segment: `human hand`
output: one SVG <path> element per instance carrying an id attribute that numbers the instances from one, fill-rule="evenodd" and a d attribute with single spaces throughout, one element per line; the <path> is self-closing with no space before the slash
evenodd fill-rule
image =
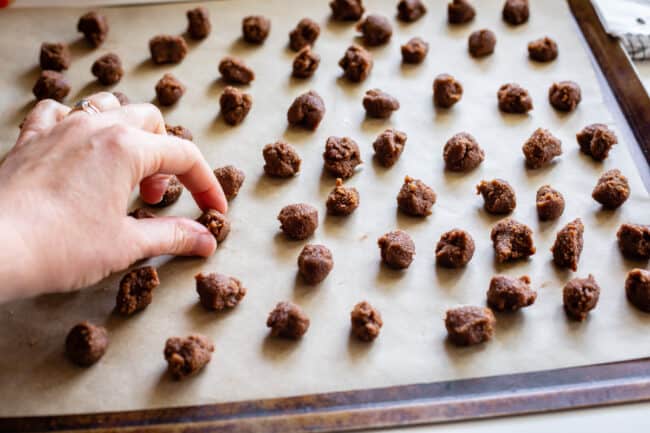
<path id="1" fill-rule="evenodd" d="M 0 301 L 50 292 L 73 290 L 87 286 L 141 259 L 166 254 L 208 256 L 216 249 L 216 240 L 205 227 L 188 218 L 168 217 L 137 220 L 127 215 L 128 200 L 135 187 L 140 183 L 140 195 L 147 204 L 160 202 L 170 175 L 174 173 L 190 192 L 201 209 L 215 209 L 226 213 L 227 203 L 220 185 L 197 147 L 191 142 L 165 134 L 164 120 L 159 110 L 151 104 L 131 104 L 122 107 L 111 93 L 98 93 L 88 99 L 101 112 L 94 114 L 81 111 L 71 113 L 69 108 L 51 100 L 40 101 L 26 118 L 17 141 L 0 166 L 0 238 L 3 244 L 0 250 L 0 275 L 4 283 L 0 289 Z"/>

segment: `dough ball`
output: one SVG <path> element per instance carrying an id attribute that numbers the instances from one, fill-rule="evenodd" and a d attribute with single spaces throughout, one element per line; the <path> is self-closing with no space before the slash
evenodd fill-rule
<path id="1" fill-rule="evenodd" d="M 503 112 L 507 113 L 524 114 L 533 109 L 533 103 L 528 91 L 517 84 L 513 83 L 508 83 L 501 86 L 497 93 L 498 103 L 499 109 Z"/>
<path id="2" fill-rule="evenodd" d="M 583 321 L 591 310 L 595 308 L 599 300 L 600 288 L 591 273 L 587 278 L 575 278 L 569 281 L 563 288 L 563 297 L 564 309 L 569 317 L 579 321 Z"/>
<path id="3" fill-rule="evenodd" d="M 65 351 L 69 360 L 80 366 L 87 367 L 97 362 L 105 353 L 109 342 L 108 338 L 108 334 L 105 328 L 91 324 L 90 322 L 84 321 L 74 326 L 69 332 L 66 338 L 65 345 Z"/>
<path id="4" fill-rule="evenodd" d="M 322 245 L 308 244 L 302 250 L 297 260 L 299 273 L 303 279 L 307 284 L 314 285 L 320 283 L 328 276 L 332 269 L 334 264 L 331 251 L 326 247 Z"/>
<path id="5" fill-rule="evenodd" d="M 169 73 L 165 73 L 155 86 L 155 90 L 157 97 L 159 103 L 164 106 L 170 106 L 176 103 L 184 94 L 186 90 L 185 85 L 178 80 L 175 76 Z"/>
<path id="6" fill-rule="evenodd" d="M 219 244 L 224 241 L 230 232 L 231 226 L 229 219 L 225 215 L 218 211 L 213 209 L 208 209 L 196 221 L 205 226 L 213 235 Z"/>
<path id="7" fill-rule="evenodd" d="M 239 191 L 245 180 L 245 173 L 238 168 L 232 165 L 228 165 L 226 166 L 220 167 L 214 170 L 214 174 L 221 186 L 228 201 L 232 200 L 238 195 Z"/>
<path id="8" fill-rule="evenodd" d="M 357 24 L 356 28 L 362 35 L 365 44 L 369 46 L 379 46 L 388 43 L 392 35 L 393 31 L 389 20 L 385 16 L 374 14 L 369 14 L 362 21 Z"/>
<path id="9" fill-rule="evenodd" d="M 581 101 L 581 90 L 577 83 L 570 81 L 560 81 L 562 82 L 553 83 L 549 89 L 549 101 L 552 106 L 559 111 L 568 112 L 573 111 Z"/>
<path id="10" fill-rule="evenodd" d="M 548 37 L 543 37 L 536 40 L 529 42 L 528 47 L 529 59 L 539 62 L 549 62 L 556 59 L 558 55 L 558 46 L 556 42 L 552 39 Z"/>
<path id="11" fill-rule="evenodd" d="M 217 311 L 233 308 L 239 304 L 241 300 L 245 297 L 247 290 L 242 284 L 240 280 L 236 278 L 217 273 L 200 273 L 195 276 L 196 285 L 196 289 L 200 299 L 200 302 L 205 309 Z"/>
<path id="12" fill-rule="evenodd" d="M 130 101 L 126 94 L 122 93 L 124 92 L 114 91 L 113 94 L 118 100 L 119 101 L 121 106 L 127 105 L 130 104 Z"/>
<path id="13" fill-rule="evenodd" d="M 618 245 L 623 255 L 631 259 L 640 259 L 645 260 L 650 259 L 650 225 L 628 224 L 622 224 L 617 232 Z"/>
<path id="14" fill-rule="evenodd" d="M 465 0 L 454 0 L 448 3 L 448 20 L 449 24 L 464 24 L 469 22 L 473 20 L 476 14 L 475 9 L 469 1 Z"/>
<path id="15" fill-rule="evenodd" d="M 197 40 L 205 39 L 211 32 L 211 24 L 208 10 L 203 7 L 197 7 L 186 12 L 188 23 L 187 33 L 189 34 L 192 39 Z"/>
<path id="16" fill-rule="evenodd" d="M 230 56 L 226 56 L 220 61 L 218 69 L 224 81 L 231 84 L 241 84 L 245 85 L 248 84 L 255 79 L 255 72 L 247 66 L 241 59 Z"/>
<path id="17" fill-rule="evenodd" d="M 186 140 L 193 141 L 193 135 L 190 130 L 181 125 L 172 126 L 174 125 L 165 124 L 166 133 Z"/>
<path id="18" fill-rule="evenodd" d="M 468 41 L 468 49 L 471 56 L 478 58 L 487 56 L 493 54 L 496 44 L 496 36 L 491 30 L 485 29 L 481 29 L 470 34 Z"/>
<path id="19" fill-rule="evenodd" d="M 109 30 L 109 26 L 105 16 L 95 11 L 91 11 L 81 16 L 78 21 L 77 28 L 78 32 L 83 33 L 85 38 L 92 47 L 97 47 L 105 41 Z"/>
<path id="20" fill-rule="evenodd" d="M 378 336 L 383 325 L 383 321 L 380 312 L 374 308 L 367 301 L 362 301 L 354 306 L 354 307 L 350 314 L 351 322 L 351 331 L 354 336 L 361 341 L 368 342 L 375 340 Z"/>
<path id="21" fill-rule="evenodd" d="M 324 169 L 333 176 L 345 179 L 350 178 L 354 173 L 356 167 L 362 163 L 359 147 L 355 141 L 348 137 L 339 137 L 329 136 L 326 142 L 325 151 L 323 154 L 324 164 Z"/>
<path id="22" fill-rule="evenodd" d="M 314 233 L 318 226 L 318 210 L 309 204 L 300 203 L 285 206 L 279 213 L 278 218 L 281 224 L 281 229 L 288 238 L 295 240 L 303 240 L 308 238 Z"/>
<path id="23" fill-rule="evenodd" d="M 553 260 L 556 266 L 563 268 L 568 268 L 575 272 L 577 270 L 578 264 L 583 248 L 584 242 L 583 240 L 584 226 L 580 218 L 578 218 L 564 226 L 557 234 L 555 242 L 551 249 L 553 256 Z"/>
<path id="24" fill-rule="evenodd" d="M 510 218 L 507 218 L 498 222 L 493 228 L 491 232 L 491 239 L 493 243 L 496 259 L 500 263 L 504 263 L 510 261 L 529 257 L 536 253 L 536 249 L 534 243 L 532 230 L 527 226 Z"/>
<path id="25" fill-rule="evenodd" d="M 378 244 L 383 262 L 388 266 L 394 269 L 405 269 L 409 267 L 415 255 L 415 245 L 411 237 L 405 232 L 401 230 L 396 230 L 387 233 L 378 239 Z"/>
<path id="26" fill-rule="evenodd" d="M 503 20 L 512 25 L 519 25 L 524 23 L 528 21 L 530 12 L 529 11 L 529 7 L 528 0 L 506 0 L 502 12 Z"/>
<path id="27" fill-rule="evenodd" d="M 304 18 L 299 21 L 297 25 L 289 34 L 289 45 L 292 50 L 299 51 L 305 47 L 312 46 L 320 35 L 320 27 L 318 23 L 309 18 Z"/>
<path id="28" fill-rule="evenodd" d="M 549 221 L 557 219 L 563 214 L 565 207 L 565 201 L 562 194 L 548 185 L 543 185 L 538 190 L 536 194 L 536 206 L 538 217 L 541 221 Z"/>
<path id="29" fill-rule="evenodd" d="M 417 20 L 423 16 L 427 11 L 426 7 L 421 0 L 401 0 L 397 6 L 398 13 L 397 14 L 398 19 L 404 22 L 413 22 Z"/>
<path id="30" fill-rule="evenodd" d="M 151 57 L 154 64 L 176 64 L 181 62 L 185 57 L 188 51 L 188 47 L 183 37 L 174 35 L 158 35 L 149 40 L 149 46 Z"/>
<path id="31" fill-rule="evenodd" d="M 601 176 L 592 192 L 592 198 L 604 207 L 608 209 L 615 209 L 619 207 L 629 198 L 630 192 L 630 187 L 627 178 L 617 169 L 613 169 L 607 171 Z"/>
<path id="32" fill-rule="evenodd" d="M 650 271 L 636 268 L 629 272 L 626 277 L 625 286 L 626 296 L 631 303 L 640 310 L 646 312 L 650 313 Z"/>
<path id="33" fill-rule="evenodd" d="M 459 268 L 467 265 L 474 255 L 475 249 L 475 244 L 471 235 L 466 231 L 459 229 L 453 229 L 443 233 L 435 248 L 436 260 L 437 264 L 449 268 Z"/>
<path id="34" fill-rule="evenodd" d="M 206 336 L 195 334 L 185 338 L 175 337 L 167 339 L 164 350 L 164 357 L 168 364 L 168 371 L 175 380 L 181 380 L 196 373 L 206 366 L 210 361 L 214 350 L 214 346 Z"/>
<path id="35" fill-rule="evenodd" d="M 367 91 L 363 99 L 363 106 L 368 116 L 374 118 L 386 118 L 390 117 L 392 113 L 400 108 L 399 101 L 395 98 L 387 93 L 379 89 L 372 89 Z"/>
<path id="36" fill-rule="evenodd" d="M 68 81 L 60 72 L 48 70 L 44 70 L 40 74 L 32 90 L 37 100 L 52 99 L 59 102 L 63 101 L 70 91 L 71 87 Z"/>
<path id="37" fill-rule="evenodd" d="M 279 302 L 269 315 L 267 321 L 267 327 L 272 328 L 270 333 L 272 337 L 279 337 L 291 339 L 299 339 L 306 333 L 310 325 L 310 320 L 299 306 L 291 302 Z"/>
<path id="38" fill-rule="evenodd" d="M 183 192 L 184 188 L 182 184 L 175 175 L 170 176 L 168 181 L 168 185 L 161 199 L 158 203 L 151 205 L 160 208 L 169 206 L 175 203 L 179 199 Z"/>
<path id="39" fill-rule="evenodd" d="M 227 86 L 221 95 L 219 101 L 221 113 L 225 122 L 230 125 L 233 126 L 240 124 L 247 117 L 252 105 L 252 97 L 251 95 L 231 86 Z"/>
<path id="40" fill-rule="evenodd" d="M 46 70 L 61 71 L 69 68 L 71 61 L 71 55 L 67 44 L 61 43 L 48 43 L 44 42 L 41 46 L 40 51 L 40 57 L 39 57 L 41 69 Z"/>
<path id="41" fill-rule="evenodd" d="M 116 299 L 116 311 L 123 315 L 130 315 L 138 311 L 145 309 L 152 301 L 154 289 L 159 286 L 160 282 L 156 269 L 151 266 L 145 266 L 128 272 L 121 280 L 119 284 L 119 288 Z"/>
<path id="42" fill-rule="evenodd" d="M 289 124 L 295 126 L 299 126 L 309 130 L 314 130 L 318 127 L 324 116 L 326 111 L 324 101 L 318 93 L 312 90 L 308 92 L 300 95 L 294 100 L 287 113 L 287 119 Z"/>
<path id="43" fill-rule="evenodd" d="M 615 133 L 603 124 L 596 123 L 587 126 L 580 131 L 576 136 L 581 151 L 587 155 L 591 156 L 595 161 L 602 161 L 606 159 L 612 147 L 618 143 Z"/>
<path id="44" fill-rule="evenodd" d="M 152 213 L 152 212 L 145 208 L 137 208 L 128 213 L 128 216 L 132 217 L 136 219 L 142 219 L 155 218 L 155 214 Z"/>
<path id="45" fill-rule="evenodd" d="M 267 38 L 270 32 L 271 27 L 271 23 L 269 19 L 260 15 L 246 16 L 242 21 L 242 32 L 243 38 L 246 42 L 254 44 L 262 44 Z"/>
<path id="46" fill-rule="evenodd" d="M 265 145 L 263 149 L 263 157 L 265 161 L 264 170 L 268 176 L 284 178 L 292 177 L 299 172 L 302 161 L 294 147 L 284 141 L 280 141 L 275 143 Z"/>
<path id="47" fill-rule="evenodd" d="M 516 198 L 514 190 L 510 184 L 506 181 L 501 179 L 494 179 L 490 181 L 481 181 L 477 186 L 477 194 L 481 194 L 484 200 L 484 209 L 489 213 L 497 215 L 510 213 L 516 208 Z"/>
<path id="48" fill-rule="evenodd" d="M 332 19 L 339 21 L 358 21 L 362 16 L 365 11 L 361 0 L 332 0 L 330 3 L 330 7 L 332 11 Z"/>
<path id="49" fill-rule="evenodd" d="M 108 53 L 97 59 L 92 65 L 91 72 L 102 85 L 112 85 L 120 81 L 124 74 L 122 63 L 118 55 L 114 53 Z"/>
<path id="50" fill-rule="evenodd" d="M 429 44 L 419 37 L 413 37 L 405 44 L 401 46 L 401 51 L 403 63 L 412 64 L 418 64 L 423 62 L 427 55 L 429 48 Z"/>
<path id="51" fill-rule="evenodd" d="M 491 279 L 487 295 L 487 302 L 490 308 L 497 311 L 515 311 L 533 304 L 537 297 L 536 291 L 532 290 L 530 286 L 530 279 L 527 275 L 519 278 L 514 278 L 503 275 L 497 275 Z"/>
<path id="52" fill-rule="evenodd" d="M 375 152 L 375 157 L 380 164 L 385 167 L 390 167 L 395 164 L 400 157 L 404 149 L 407 139 L 406 133 L 392 129 L 387 129 L 378 136 L 373 143 L 373 148 Z"/>
<path id="53" fill-rule="evenodd" d="M 336 186 L 329 194 L 327 198 L 326 205 L 329 214 L 337 216 L 345 216 L 349 215 L 356 210 L 359 204 L 359 194 L 356 188 L 343 186 L 343 181 L 339 177 L 336 181 Z"/>
<path id="54" fill-rule="evenodd" d="M 434 101 L 435 105 L 442 108 L 450 108 L 462 98 L 463 88 L 461 84 L 448 74 L 440 74 L 435 79 L 433 83 Z"/>
<path id="55" fill-rule="evenodd" d="M 357 45 L 351 45 L 346 51 L 344 55 L 339 61 L 339 65 L 343 70 L 343 74 L 345 78 L 352 82 L 363 82 L 369 75 L 373 66 L 373 60 L 371 54 L 366 50 L 364 48 Z"/>
<path id="56" fill-rule="evenodd" d="M 444 146 L 443 153 L 443 158 L 445 162 L 445 167 L 447 170 L 460 172 L 473 170 L 479 166 L 485 158 L 485 153 L 476 140 L 470 133 L 462 132 L 451 137 Z"/>
<path id="57" fill-rule="evenodd" d="M 527 168 L 537 169 L 549 164 L 554 158 L 562 154 L 561 141 L 550 133 L 547 129 L 537 128 L 524 144 L 522 149 L 526 162 Z"/>
<path id="58" fill-rule="evenodd" d="M 320 56 L 316 53 L 312 51 L 310 46 L 306 46 L 301 49 L 293 60 L 292 69 L 292 76 L 296 78 L 309 78 L 315 73 L 320 63 Z"/>
<path id="59" fill-rule="evenodd" d="M 398 194 L 397 199 L 398 208 L 405 214 L 418 217 L 423 216 L 427 216 L 431 214 L 431 209 L 437 198 L 433 189 L 420 180 L 406 176 L 403 184 Z"/>
<path id="60" fill-rule="evenodd" d="M 450 342 L 458 346 L 468 346 L 482 343 L 491 339 L 494 333 L 496 322 L 493 312 L 488 308 L 473 306 L 463 306 L 455 308 L 446 311 L 445 324 L 448 334 L 448 338 Z"/>

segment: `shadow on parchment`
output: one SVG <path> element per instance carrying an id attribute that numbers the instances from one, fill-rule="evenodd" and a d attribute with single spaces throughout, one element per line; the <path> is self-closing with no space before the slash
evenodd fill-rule
<path id="1" fill-rule="evenodd" d="M 352 362 L 363 362 L 367 359 L 368 353 L 372 350 L 375 345 L 373 341 L 369 342 L 359 340 L 351 331 L 348 335 L 347 348 L 348 346 L 348 355 Z"/>
<path id="2" fill-rule="evenodd" d="M 300 339 L 295 340 L 270 336 L 270 332 L 264 339 L 262 343 L 262 348 L 261 348 L 263 356 L 272 361 L 280 361 L 291 355 L 297 348 L 301 342 Z"/>
<path id="3" fill-rule="evenodd" d="M 383 263 L 379 257 L 381 255 L 378 249 L 376 253 L 378 258 L 375 282 L 377 287 L 382 290 L 398 290 L 402 288 L 400 284 L 406 276 L 408 269 L 400 270 L 391 268 Z"/>

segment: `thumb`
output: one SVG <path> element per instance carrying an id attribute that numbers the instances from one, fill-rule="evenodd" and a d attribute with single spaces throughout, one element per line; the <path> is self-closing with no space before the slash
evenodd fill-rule
<path id="1" fill-rule="evenodd" d="M 137 220 L 130 217 L 130 223 L 133 227 L 133 232 L 138 233 L 140 258 L 146 258 L 164 255 L 199 256 L 207 257 L 213 254 L 217 246 L 217 241 L 207 228 L 193 220 L 187 218 L 173 217 L 158 217 Z"/>

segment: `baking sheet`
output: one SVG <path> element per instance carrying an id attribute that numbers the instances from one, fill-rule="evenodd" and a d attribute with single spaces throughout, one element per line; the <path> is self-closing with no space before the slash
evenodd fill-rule
<path id="1" fill-rule="evenodd" d="M 602 165 L 579 153 L 574 134 L 588 123 L 605 122 L 616 130 L 565 1 L 533 2 L 529 24 L 511 29 L 500 20 L 501 2 L 477 2 L 477 18 L 470 26 L 447 27 L 444 1 L 428 1 L 429 13 L 413 25 L 394 22 L 395 34 L 389 46 L 371 49 L 376 63 L 369 80 L 357 86 L 341 79 L 337 61 L 355 37 L 354 25 L 329 22 L 327 2 L 239 0 L 204 4 L 211 10 L 214 31 L 206 41 L 193 43 L 182 65 L 155 67 L 148 60 L 147 40 L 157 33 L 182 33 L 188 4 L 105 9 L 112 26 L 108 41 L 96 52 L 86 49 L 73 30 L 82 10 L 8 11 L 0 15 L 0 29 L 18 37 L 0 40 L 1 68 L 0 136 L 4 152 L 15 139 L 19 122 L 32 104 L 30 90 L 37 73 L 38 48 L 42 40 L 71 41 L 75 61 L 67 74 L 73 84 L 70 102 L 99 89 L 89 71 L 95 57 L 115 50 L 124 60 L 127 76 L 115 87 L 135 101 L 151 101 L 156 80 L 170 70 L 186 84 L 189 90 L 177 106 L 164 111 L 169 123 L 187 126 L 211 165 L 236 164 L 248 175 L 239 197 L 231 203 L 232 233 L 211 259 L 156 259 L 162 283 L 155 293 L 154 302 L 142 313 L 126 319 L 111 314 L 120 274 L 84 291 L 15 302 L 0 307 L 0 416 L 30 415 L 131 409 L 221 402 L 492 375 L 621 360 L 648 355 L 650 317 L 628 306 L 622 286 L 627 270 L 648 264 L 623 260 L 616 246 L 615 231 L 622 222 L 648 223 L 649 200 L 623 141 Z M 533 306 L 515 314 L 498 314 L 495 340 L 474 348 L 456 348 L 445 342 L 444 311 L 458 304 L 484 304 L 489 278 L 494 274 L 530 275 L 539 297 Z M 531 260 L 505 265 L 494 264 L 489 232 L 499 218 L 484 213 L 474 187 L 481 179 L 506 178 L 517 190 L 518 206 L 512 217 L 533 227 L 538 252 Z M 328 135 L 350 135 L 360 144 L 365 165 L 347 184 L 359 189 L 362 206 L 347 220 L 325 216 L 324 202 L 335 181 L 322 172 L 322 152 Z M 218 97 L 224 87 L 216 72 L 220 58 L 228 54 L 240 55 L 257 72 L 257 79 L 245 89 L 255 98 L 251 113 L 240 127 L 228 127 L 218 115 Z M 197 377 L 178 383 L 166 376 L 162 350 L 166 337 L 200 332 L 215 340 L 214 361 Z M 239 277 L 250 291 L 238 308 L 221 314 L 204 311 L 197 301 L 192 275 L 201 271 L 217 271 Z M 62 352 L 64 338 L 72 324 L 85 319 L 107 326 L 112 343 L 103 359 L 90 369 L 69 365 Z M 286 48 L 287 33 L 303 15 L 320 21 L 323 31 L 314 49 L 322 56 L 320 68 L 310 81 L 289 78 L 293 53 Z M 561 288 L 568 279 L 593 273 L 603 289 L 599 305 L 583 324 L 566 320 L 561 304 Z M 279 300 L 294 300 L 306 310 L 313 324 L 300 343 L 267 338 L 266 315 Z M 486 152 L 486 161 L 475 171 L 464 175 L 444 172 L 441 149 L 448 138 L 460 131 L 472 132 Z M 476 241 L 475 257 L 464 271 L 436 268 L 433 251 L 440 234 L 454 227 L 466 228 Z M 577 274 L 554 268 L 549 250 L 558 229 L 577 216 L 585 222 L 585 247 Z M 276 215 L 284 205 L 304 201 L 319 208 L 321 226 L 307 242 L 288 241 L 279 233 Z M 414 219 L 396 212 L 395 197 L 406 174 L 424 180 L 438 192 L 438 201 L 428 219 Z M 536 127 L 547 127 L 564 142 L 564 154 L 553 166 L 531 172 L 524 167 L 521 145 Z M 316 287 L 306 287 L 296 276 L 296 257 L 306 242 L 324 243 L 334 252 L 335 268 L 326 281 Z M 274 180 L 263 176 L 262 146 L 281 138 L 295 145 L 304 160 L 300 176 L 290 180 Z M 408 231 L 416 242 L 417 258 L 405 273 L 382 267 L 375 239 L 395 227 Z M 312 88 L 321 93 L 328 112 L 318 131 L 312 133 L 286 127 L 286 110 L 295 96 Z M 602 211 L 589 194 L 601 172 L 617 167 L 628 176 L 633 191 L 629 201 L 617 212 Z M 380 338 L 369 346 L 349 338 L 349 310 L 363 298 L 381 310 L 385 323 Z M 404 130 L 409 137 L 403 156 L 393 168 L 386 170 L 372 160 L 372 140 L 388 126 Z M 496 108 L 496 91 L 502 83 L 514 81 L 529 89 L 536 107 L 528 116 L 503 115 Z M 567 115 L 555 112 L 547 103 L 547 90 L 552 81 L 572 79 L 581 85 L 584 99 L 576 112 Z M 548 182 L 564 193 L 568 206 L 559 222 L 539 223 L 534 208 L 536 188 Z M 366 119 L 361 103 L 364 90 L 378 86 L 399 99 L 403 106 L 389 121 Z M 449 72 L 465 85 L 463 100 L 448 112 L 432 107 L 431 84 L 435 75 Z M 249 46 L 240 41 L 240 18 L 255 12 L 272 17 L 272 34 L 262 47 Z M 495 54 L 477 61 L 466 55 L 466 39 L 471 31 L 486 26 L 496 31 L 498 41 Z M 548 65 L 536 65 L 527 60 L 526 42 L 549 33 L 560 45 L 560 58 Z M 430 55 L 422 66 L 401 66 L 398 46 L 417 34 L 431 43 Z M 179 203 L 161 213 L 195 217 L 198 211 L 187 193 Z M 396 3 L 391 0 L 367 1 L 368 10 L 394 17 Z"/>

